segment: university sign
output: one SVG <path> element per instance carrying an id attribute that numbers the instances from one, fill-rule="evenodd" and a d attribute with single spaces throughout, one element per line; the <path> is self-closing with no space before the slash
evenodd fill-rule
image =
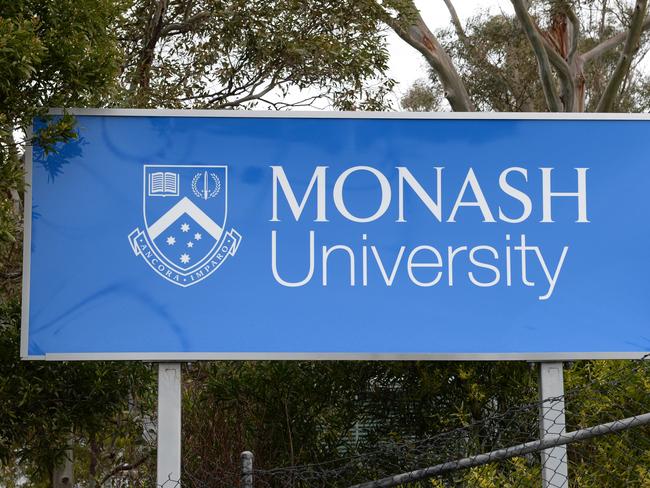
<path id="1" fill-rule="evenodd" d="M 35 146 L 28 154 L 22 356 L 33 359 L 118 359 L 171 360 L 234 358 L 338 358 L 527 359 L 642 358 L 650 349 L 650 259 L 649 199 L 650 163 L 645 146 L 650 133 L 650 118 L 606 115 L 310 113 L 78 110 L 78 137 L 48 153 Z"/>

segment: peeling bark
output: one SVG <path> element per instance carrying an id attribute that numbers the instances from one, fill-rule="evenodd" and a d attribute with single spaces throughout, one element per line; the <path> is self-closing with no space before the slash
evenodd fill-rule
<path id="1" fill-rule="evenodd" d="M 530 43 L 538 63 L 539 72 L 542 85 L 548 108 L 552 112 L 557 112 L 562 111 L 563 106 L 557 93 L 556 84 L 553 75 L 548 54 L 543 42 L 540 34 L 528 12 L 527 6 L 525 0 L 511 0 L 513 4 L 516 14 L 521 23 L 524 32 Z"/>
<path id="2" fill-rule="evenodd" d="M 585 65 L 624 43 L 624 47 L 613 75 L 609 81 L 599 105 L 598 111 L 610 110 L 629 73 L 633 57 L 638 48 L 641 34 L 650 28 L 650 16 L 647 11 L 647 0 L 637 0 L 630 28 L 603 41 L 588 51 L 581 54 L 578 48 L 581 35 L 580 22 L 569 2 L 563 2 L 551 19 L 551 27 L 547 32 L 540 29 L 528 11 L 528 2 L 524 0 L 511 0 L 523 31 L 529 41 L 538 64 L 539 74 L 549 111 L 584 112 L 586 108 L 586 88 Z M 413 2 L 409 0 L 407 8 L 415 13 L 404 20 L 407 16 L 395 18 L 387 15 L 386 23 L 404 40 L 423 55 L 438 77 L 445 91 L 445 96 L 454 111 L 474 110 L 465 86 L 451 59 L 425 24 Z M 451 0 L 443 0 L 451 16 L 452 24 L 460 41 L 467 45 L 467 37 Z M 608 0 L 602 0 L 600 27 L 602 32 L 605 20 L 604 15 Z"/>
<path id="3" fill-rule="evenodd" d="M 437 75 L 444 89 L 444 94 L 454 111 L 474 111 L 474 107 L 465 86 L 448 53 L 444 50 L 435 36 L 429 29 L 414 4 L 411 1 L 412 13 L 406 21 L 403 17 L 394 18 L 388 15 L 385 21 L 402 39 L 421 53 Z"/>

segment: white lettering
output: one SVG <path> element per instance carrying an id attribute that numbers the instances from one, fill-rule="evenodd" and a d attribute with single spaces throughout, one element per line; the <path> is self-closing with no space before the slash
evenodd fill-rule
<path id="1" fill-rule="evenodd" d="M 546 223 L 550 223 L 554 222 L 552 218 L 552 210 L 551 199 L 554 197 L 576 197 L 578 200 L 578 218 L 575 223 L 589 223 L 587 216 L 587 188 L 586 175 L 588 168 L 575 168 L 578 175 L 578 188 L 577 192 L 551 192 L 551 175 L 554 168 L 540 168 L 542 172 L 542 191 L 543 217 L 541 222 Z"/>
<path id="2" fill-rule="evenodd" d="M 467 174 L 447 222 L 455 222 L 455 217 L 459 207 L 479 207 L 483 215 L 483 222 L 487 222 L 492 223 L 496 222 L 494 218 L 480 186 L 476 176 L 472 168 L 470 168 Z M 471 201 L 464 201 L 463 198 L 468 186 L 470 186 L 475 197 L 475 200 Z"/>
<path id="3" fill-rule="evenodd" d="M 309 231 L 309 270 L 306 277 L 302 280 L 297 282 L 292 282 L 286 281 L 280 277 L 277 267 L 277 257 L 276 234 L 277 231 L 273 230 L 271 238 L 271 251 L 272 257 L 271 264 L 273 276 L 277 282 L 284 286 L 291 287 L 299 287 L 304 285 L 310 281 L 314 272 L 314 231 Z"/>
<path id="4" fill-rule="evenodd" d="M 278 193 L 277 188 L 279 183 L 291 210 L 295 220 L 299 220 L 314 186 L 316 186 L 316 195 L 317 213 L 316 222 L 327 222 L 326 215 L 325 195 L 326 187 L 326 174 L 327 166 L 317 166 L 303 197 L 299 204 L 289 182 L 282 166 L 271 166 L 273 173 L 273 213 L 271 221 L 276 222 L 280 220 L 278 217 Z"/>
<path id="5" fill-rule="evenodd" d="M 333 191 L 333 197 L 335 205 L 341 215 L 351 221 L 362 223 L 371 222 L 378 219 L 385 213 L 389 206 L 391 201 L 391 188 L 387 178 L 381 172 L 374 168 L 369 166 L 356 166 L 347 169 L 340 175 L 335 183 Z M 381 200 L 378 208 L 375 213 L 367 217 L 358 217 L 351 214 L 345 204 L 343 196 L 343 187 L 348 177 L 353 173 L 359 171 L 366 171 L 374 175 L 377 179 L 380 185 L 381 193 Z"/>
<path id="6" fill-rule="evenodd" d="M 512 167 L 505 170 L 500 174 L 499 181 L 499 185 L 503 192 L 522 203 L 523 208 L 522 213 L 518 218 L 511 218 L 505 215 L 499 206 L 499 216 L 500 220 L 511 223 L 519 223 L 525 221 L 531 215 L 532 209 L 532 202 L 529 196 L 525 193 L 515 188 L 508 183 L 507 179 L 508 173 L 517 172 L 524 176 L 524 181 L 527 181 L 528 174 L 526 169 L 518 167 Z"/>
<path id="7" fill-rule="evenodd" d="M 408 256 L 407 265 L 407 273 L 412 282 L 418 286 L 423 287 L 428 287 L 436 285 L 442 277 L 442 272 L 438 271 L 433 279 L 429 281 L 421 281 L 415 277 L 413 270 L 415 268 L 442 268 L 442 257 L 437 249 L 431 246 L 422 245 L 414 248 Z M 435 255 L 436 260 L 433 262 L 414 262 L 416 255 L 422 251 L 428 251 Z"/>
<path id="8" fill-rule="evenodd" d="M 399 206 L 397 222 L 406 222 L 404 215 L 404 182 L 410 187 L 440 223 L 442 220 L 442 167 L 435 167 L 436 173 L 436 200 L 435 202 L 406 167 L 397 167 L 398 173 L 398 186 Z"/>

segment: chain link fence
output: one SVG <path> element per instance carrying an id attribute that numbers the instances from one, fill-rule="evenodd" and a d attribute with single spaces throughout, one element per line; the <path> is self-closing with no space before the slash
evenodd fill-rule
<path id="1" fill-rule="evenodd" d="M 589 365 L 584 366 L 587 383 L 567 389 L 564 396 L 526 403 L 484 417 L 479 421 L 468 423 L 459 420 L 458 427 L 424 437 L 407 439 L 387 437 L 360 451 L 344 447 L 338 455 L 330 460 L 308 464 L 277 466 L 257 465 L 251 452 L 232 452 L 207 466 L 206 472 L 183 472 L 182 485 L 187 488 L 278 488 L 337 487 L 368 488 L 391 487 L 417 488 L 456 487 L 540 487 L 543 470 L 547 486 L 560 488 L 613 486 L 650 487 L 650 361 L 615 361 L 607 374 L 589 379 Z M 168 480 L 163 487 L 174 488 L 181 484 L 180 480 Z M 565 432 L 558 434 L 558 421 L 563 423 L 566 412 Z M 563 470 L 559 461 L 568 461 L 568 478 Z M 228 446 L 214 446 L 214 450 L 228 451 Z"/>

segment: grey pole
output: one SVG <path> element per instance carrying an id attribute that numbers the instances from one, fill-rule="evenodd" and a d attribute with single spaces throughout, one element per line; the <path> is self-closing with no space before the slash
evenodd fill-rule
<path id="1" fill-rule="evenodd" d="M 157 486 L 162 486 L 166 488 L 180 488 L 181 465 L 181 363 L 160 363 L 158 373 L 158 418 L 157 441 Z"/>
<path id="2" fill-rule="evenodd" d="M 562 436 L 566 434 L 564 391 L 563 370 L 563 362 L 542 362 L 540 366 L 539 386 L 540 406 L 540 439 L 556 436 Z M 541 451 L 542 473 L 542 488 L 568 488 L 568 474 L 567 451 L 565 445 L 561 445 Z"/>
<path id="3" fill-rule="evenodd" d="M 248 451 L 241 452 L 241 488 L 253 488 L 253 464 L 254 456 L 252 452 Z"/>
<path id="4" fill-rule="evenodd" d="M 65 456 L 60 465 L 55 468 L 53 472 L 53 488 L 71 488 L 74 486 L 73 469 L 73 450 L 70 448 L 65 451 Z"/>

